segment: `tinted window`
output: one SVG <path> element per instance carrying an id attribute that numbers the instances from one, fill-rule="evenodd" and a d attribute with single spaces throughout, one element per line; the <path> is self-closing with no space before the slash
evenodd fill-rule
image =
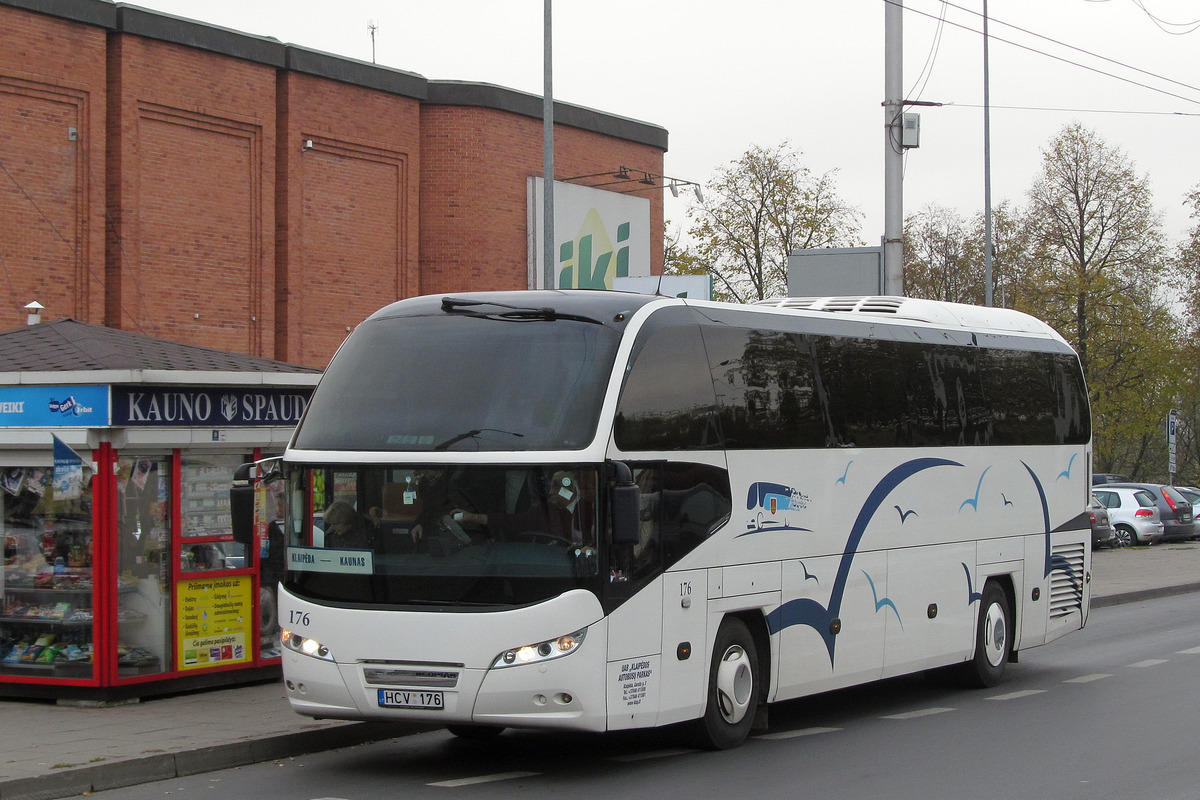
<path id="1" fill-rule="evenodd" d="M 612 370 L 620 332 L 599 324 L 562 319 L 513 321 L 465 314 L 441 314 L 425 316 L 377 319 L 361 324 L 338 351 L 314 395 L 297 433 L 297 448 L 382 451 L 581 450 L 594 439 L 602 401 Z"/>
<path id="2" fill-rule="evenodd" d="M 704 333 L 717 400 L 720 421 L 727 447 L 737 449 L 807 447 L 824 447 L 831 435 L 822 388 L 814 373 L 810 338 L 802 334 L 765 330 L 707 327 Z"/>
<path id="3" fill-rule="evenodd" d="M 607 597 L 614 603 L 628 598 L 647 581 L 692 551 L 728 519 L 732 506 L 731 493 L 727 471 L 709 465 L 683 462 L 660 462 L 642 463 L 630 462 L 641 493 L 641 535 L 638 543 L 613 545 L 609 561 L 610 570 Z"/>
<path id="4" fill-rule="evenodd" d="M 659 314 L 640 333 L 634 347 L 618 405 L 614 434 L 617 446 L 625 451 L 668 451 L 720 447 L 720 441 L 713 417 L 714 394 L 700 329 L 686 320 L 691 314 Z"/>
<path id="5" fill-rule="evenodd" d="M 1086 443 L 1090 437 L 1087 397 L 1074 357 L 1058 354 L 742 328 L 706 326 L 703 331 L 725 445 L 732 449 L 850 446 L 860 447 Z"/>

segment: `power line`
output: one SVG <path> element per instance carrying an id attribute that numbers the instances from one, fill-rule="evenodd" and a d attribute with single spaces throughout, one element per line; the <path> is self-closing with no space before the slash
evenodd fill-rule
<path id="1" fill-rule="evenodd" d="M 992 35 L 990 39 L 1008 44 L 1018 48 L 1086 70 L 1190 103 L 1200 105 L 1200 100 L 1191 98 L 1090 66 L 1013 41 Z M 932 14 L 904 6 L 900 0 L 883 0 L 887 3 L 901 6 L 905 10 L 932 19 L 937 19 Z M 964 24 L 947 21 L 948 24 L 978 35 L 982 35 L 981 31 L 976 30 Z M 1130 67 L 1129 68 L 1178 85 L 1180 82 Z M 1100 56 L 1094 56 L 1122 66 L 1127 66 Z M 1200 91 L 1200 89 L 1186 84 L 1179 84 L 1188 88 Z"/>
<path id="2" fill-rule="evenodd" d="M 1132 71 L 1189 89 L 1200 92 L 1200 87 L 1193 86 L 1174 79 L 1163 76 L 1064 42 L 1022 27 L 996 19 L 992 16 L 991 21 L 1012 29 L 1051 43 Z M 942 0 L 944 4 L 969 14 L 980 16 L 979 12 Z M 1134 0 L 1136 5 L 1138 0 Z"/>
<path id="3" fill-rule="evenodd" d="M 905 97 L 913 97 L 919 99 L 933 73 L 933 66 L 939 53 L 944 29 L 946 11 L 948 4 L 943 3 L 942 10 L 928 55 L 920 73 L 914 82 L 913 87 L 906 93 Z"/>
<path id="4" fill-rule="evenodd" d="M 1150 20 L 1161 30 L 1170 35 L 1186 35 L 1200 29 L 1200 19 L 1184 23 L 1178 23 L 1166 21 L 1152 13 L 1145 5 L 1144 0 L 1132 0 L 1133 4 L 1143 11 Z M 1178 28 L 1182 30 L 1170 30 L 1170 28 Z"/>
<path id="5" fill-rule="evenodd" d="M 1086 113 L 1155 116 L 1167 116 L 1200 117 L 1200 112 L 1143 111 L 1120 109 L 1102 109 L 1051 107 L 1008 105 L 999 106 L 992 103 L 991 107 L 1006 110 L 1055 112 L 1062 113 Z M 946 102 L 941 107 L 982 108 L 982 104 Z"/>

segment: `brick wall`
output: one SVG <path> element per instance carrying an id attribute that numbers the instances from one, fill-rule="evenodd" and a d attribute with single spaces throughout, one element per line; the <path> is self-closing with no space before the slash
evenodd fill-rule
<path id="1" fill-rule="evenodd" d="M 76 318 L 186 343 L 324 368 L 349 329 L 386 303 L 423 293 L 527 287 L 527 178 L 542 174 L 542 127 L 528 96 L 481 84 L 442 84 L 437 102 L 429 100 L 425 78 L 97 0 L 64 2 L 22 0 L 20 9 L 0 0 L 0 279 L 0 330 L 23 325 L 29 301 L 45 304 L 44 319 Z M 588 110 L 574 124 L 556 126 L 556 174 L 560 177 L 607 171 L 621 164 L 659 174 L 666 140 L 653 131 Z M 650 195 L 652 269 L 662 269 L 662 189 Z"/>
<path id="2" fill-rule="evenodd" d="M 277 251 L 279 285 L 277 358 L 322 367 L 352 327 L 375 310 L 398 299 L 420 293 L 417 247 L 420 208 L 417 176 L 420 170 L 419 101 L 347 84 L 292 73 L 280 76 L 279 209 L 282 235 Z"/>
<path id="3" fill-rule="evenodd" d="M 109 281 L 105 324 L 177 341 L 259 356 L 274 356 L 274 315 L 275 69 L 268 66 L 137 36 L 113 34 L 109 49 L 109 152 L 115 169 L 110 169 L 108 202 L 113 215 L 108 252 Z"/>
<path id="4" fill-rule="evenodd" d="M 527 289 L 527 178 L 543 175 L 542 120 L 494 109 L 428 105 L 422 110 L 421 241 L 422 292 L 431 293 L 487 289 Z M 662 150 L 570 127 L 555 126 L 555 174 L 559 178 L 610 171 L 623 164 L 659 175 L 662 171 Z M 653 271 L 660 272 L 663 256 L 663 203 L 661 189 L 648 195 L 651 202 L 651 228 L 659 233 L 651 238 Z"/>
<path id="5" fill-rule="evenodd" d="M 104 251 L 105 31 L 0 6 L 0 265 L 0 278 L 7 289 L 0 293 L 0 330 L 25 325 L 25 304 L 40 301 L 55 318 L 67 317 L 98 324 L 103 321 L 105 286 Z"/>

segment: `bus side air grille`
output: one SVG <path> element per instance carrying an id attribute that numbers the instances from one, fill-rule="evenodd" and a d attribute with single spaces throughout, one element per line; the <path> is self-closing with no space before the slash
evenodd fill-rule
<path id="1" fill-rule="evenodd" d="M 1050 604 L 1049 615 L 1052 620 L 1060 618 L 1082 609 L 1082 603 L 1085 559 L 1085 546 L 1082 542 L 1054 547 L 1052 551 L 1054 566 L 1050 576 Z"/>

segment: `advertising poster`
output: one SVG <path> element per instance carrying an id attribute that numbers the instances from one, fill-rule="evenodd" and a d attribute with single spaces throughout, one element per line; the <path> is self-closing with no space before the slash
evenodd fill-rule
<path id="1" fill-rule="evenodd" d="M 0 388 L 0 426 L 9 427 L 33 426 L 40 427 L 99 427 L 109 425 L 109 386 L 76 385 L 72 386 L 25 386 Z"/>
<path id="2" fill-rule="evenodd" d="M 54 458 L 54 477 L 53 482 L 56 500 L 76 500 L 82 496 L 83 471 L 83 462 L 81 457 L 58 437 L 52 434 Z"/>
<path id="3" fill-rule="evenodd" d="M 614 278 L 645 276 L 650 274 L 650 225 L 651 205 L 648 198 L 556 181 L 554 185 L 554 239 L 558 263 L 553 268 L 555 288 L 613 289 Z M 544 281 L 544 196 L 542 178 L 527 178 L 527 204 L 529 288 L 542 288 Z"/>
<path id="4" fill-rule="evenodd" d="M 252 662 L 252 579 L 249 575 L 198 580 L 184 580 L 176 583 L 176 609 L 178 653 L 177 664 L 180 671 Z"/>

